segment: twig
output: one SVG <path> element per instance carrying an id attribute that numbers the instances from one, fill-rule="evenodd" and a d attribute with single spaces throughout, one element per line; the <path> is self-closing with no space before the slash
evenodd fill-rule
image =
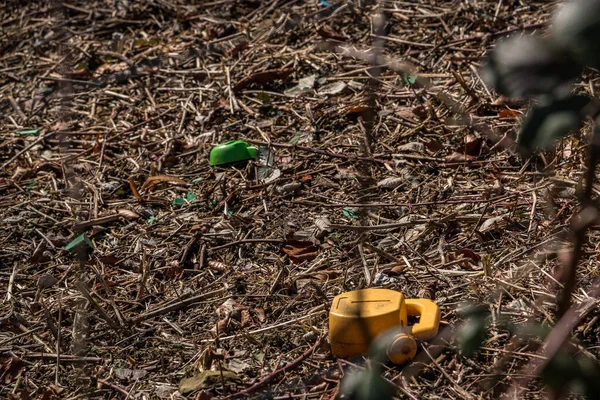
<path id="1" fill-rule="evenodd" d="M 95 53 L 102 56 L 106 56 L 118 59 L 121 61 L 125 62 L 127 65 L 131 67 L 135 65 L 134 62 L 125 56 L 119 53 L 111 51 L 98 51 Z"/>
<path id="2" fill-rule="evenodd" d="M 236 241 L 233 242 L 218 246 L 212 247 L 207 249 L 207 251 L 214 251 L 239 245 L 243 244 L 252 243 L 268 243 L 283 244 L 284 242 L 283 240 L 279 239 L 246 239 L 242 240 Z"/>
<path id="3" fill-rule="evenodd" d="M 538 376 L 548 364 L 557 354 L 573 330 L 589 311 L 597 307 L 597 300 L 593 299 L 589 299 L 578 306 L 571 307 L 558 322 L 547 337 L 542 348 L 540 356 L 544 357 L 537 357 L 524 367 L 522 371 L 531 371 L 531 373 L 522 380 L 516 380 L 508 393 L 514 393 L 517 398 L 523 398 L 522 393 L 526 388 L 530 380 L 529 376 Z M 600 293 L 600 284 L 596 284 L 594 288 L 589 292 L 590 297 L 597 297 Z"/>
<path id="4" fill-rule="evenodd" d="M 282 143 L 267 142 L 254 140 L 247 140 L 247 142 L 255 144 L 267 146 L 271 146 L 277 148 L 286 148 L 314 153 L 336 158 L 344 159 L 348 160 L 367 161 L 375 163 L 386 164 L 391 162 L 386 160 L 375 158 L 360 156 L 347 155 L 333 152 L 325 150 L 292 144 Z"/>
<path id="5" fill-rule="evenodd" d="M 273 372 L 262 379 L 258 382 L 248 388 L 231 395 L 224 398 L 228 399 L 240 397 L 247 396 L 259 389 L 266 384 L 273 380 L 279 375 L 283 373 L 287 372 L 297 367 L 306 359 L 311 355 L 321 342 L 323 338 L 319 337 L 316 341 L 313 346 L 306 351 L 298 358 L 279 369 Z"/>
<path id="6" fill-rule="evenodd" d="M 18 104 L 12 96 L 8 96 L 9 103 L 10 103 L 12 107 L 22 120 L 25 121 L 27 120 L 27 117 L 22 110 Z"/>
<path id="7" fill-rule="evenodd" d="M 586 232 L 595 222 L 598 218 L 598 211 L 592 200 L 592 196 L 593 184 L 595 176 L 595 168 L 598 163 L 600 156 L 600 127 L 596 126 L 593 133 L 592 140 L 589 146 L 588 159 L 585 182 L 585 186 L 582 199 L 582 205 L 583 209 L 579 212 L 577 218 L 572 219 L 572 226 L 574 233 L 574 237 L 573 252 L 563 275 L 564 289 L 559 298 L 558 307 L 558 313 L 559 317 L 565 314 L 570 307 L 571 303 L 571 297 L 576 284 L 576 279 L 577 265 L 582 255 Z"/>
<path id="8" fill-rule="evenodd" d="M 96 309 L 100 315 L 108 324 L 115 332 L 119 333 L 119 327 L 114 321 L 98 303 L 92 297 L 84 283 L 80 281 L 75 281 L 75 285 L 81 293 L 92 305 Z"/>
<path id="9" fill-rule="evenodd" d="M 46 139 L 48 139 L 58 133 L 60 133 L 60 130 L 56 130 L 58 131 L 50 132 L 39 138 L 27 146 L 12 157 L 1 166 L 0 167 L 0 172 L 23 154 L 40 143 Z"/>
<path id="10" fill-rule="evenodd" d="M 28 353 L 20 356 L 25 359 L 37 359 L 51 361 L 56 361 L 60 356 L 60 361 L 64 363 L 80 363 L 88 362 L 97 363 L 101 363 L 105 361 L 103 358 L 95 357 L 88 357 L 69 355 L 60 355 L 48 353 Z"/>
<path id="11" fill-rule="evenodd" d="M 299 322 L 316 316 L 322 314 L 327 311 L 320 306 L 319 310 L 313 312 L 294 319 L 277 324 L 269 326 L 252 331 L 218 338 L 219 341 L 223 341 L 243 337 L 247 335 L 253 335 L 265 332 L 285 326 L 295 324 Z M 216 341 L 216 339 L 206 339 L 201 341 L 201 343 L 212 343 Z"/>
<path id="12" fill-rule="evenodd" d="M 226 287 L 216 290 L 191 297 L 187 299 L 182 300 L 176 303 L 164 306 L 160 306 L 153 310 L 140 315 L 131 321 L 136 324 L 145 320 L 174 311 L 179 310 L 197 302 L 216 295 L 221 294 L 227 291 Z"/>
<path id="13" fill-rule="evenodd" d="M 103 379 L 97 379 L 97 382 L 114 390 L 118 392 L 127 397 L 131 394 L 119 386 L 108 381 Z"/>

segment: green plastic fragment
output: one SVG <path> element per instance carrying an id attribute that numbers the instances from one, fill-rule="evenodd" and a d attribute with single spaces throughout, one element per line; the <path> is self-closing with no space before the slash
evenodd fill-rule
<path id="1" fill-rule="evenodd" d="M 403 73 L 402 76 L 404 83 L 408 85 L 410 84 L 414 84 L 416 81 L 417 80 L 417 76 L 411 75 L 409 75 L 405 73 Z"/>
<path id="2" fill-rule="evenodd" d="M 229 164 L 247 160 L 255 159 L 256 157 L 257 149 L 244 141 L 240 140 L 235 140 L 227 142 L 218 145 L 213 148 L 210 153 L 209 162 L 211 166 Z"/>
<path id="3" fill-rule="evenodd" d="M 174 199 L 172 204 L 177 207 L 180 207 L 186 204 L 186 202 L 191 203 L 196 202 L 196 196 L 193 192 L 188 192 L 185 198 L 181 197 L 178 197 Z"/>
<path id="4" fill-rule="evenodd" d="M 193 192 L 188 192 L 186 195 L 186 200 L 191 203 L 196 201 L 196 194 L 192 193 Z"/>
<path id="5" fill-rule="evenodd" d="M 68 244 L 66 245 L 65 250 L 69 251 L 80 245 L 84 243 L 89 247 L 93 249 L 94 248 L 94 244 L 93 243 L 85 233 L 78 236 Z"/>
<path id="6" fill-rule="evenodd" d="M 65 246 L 65 250 L 73 253 L 79 258 L 84 258 L 93 251 L 95 247 L 93 243 L 85 233 L 78 236 L 68 244 Z"/>
<path id="7" fill-rule="evenodd" d="M 347 208 L 347 207 L 342 209 L 343 215 L 347 218 L 353 219 L 357 219 L 359 218 L 356 212 L 358 211 L 354 208 Z"/>
<path id="8" fill-rule="evenodd" d="M 17 131 L 17 134 L 22 135 L 34 135 L 38 136 L 40 132 L 40 130 L 38 129 L 31 129 L 27 130 L 21 130 Z"/>

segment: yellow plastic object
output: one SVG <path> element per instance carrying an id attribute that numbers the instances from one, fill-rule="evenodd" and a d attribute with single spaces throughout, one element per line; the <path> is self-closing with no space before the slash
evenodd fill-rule
<path id="1" fill-rule="evenodd" d="M 343 358 L 350 358 L 367 353 L 371 341 L 390 329 L 396 329 L 400 332 L 391 340 L 391 344 L 387 348 L 387 357 L 396 364 L 402 364 L 411 360 L 415 356 L 417 348 L 415 338 L 422 340 L 429 340 L 435 337 L 438 332 L 440 317 L 440 311 L 435 303 L 427 299 L 405 299 L 401 292 L 387 289 L 364 289 L 340 294 L 334 298 L 329 315 L 329 330 L 332 354 L 336 357 Z M 419 322 L 409 327 L 407 318 L 409 316 L 420 316 Z"/>

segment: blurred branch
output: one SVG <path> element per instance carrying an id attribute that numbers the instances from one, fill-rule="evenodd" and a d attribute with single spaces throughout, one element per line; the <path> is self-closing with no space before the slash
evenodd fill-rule
<path id="1" fill-rule="evenodd" d="M 546 339 L 539 354 L 546 358 L 536 358 L 529 362 L 521 371 L 531 371 L 527 375 L 523 374 L 524 378 L 519 380 L 515 380 L 513 386 L 509 389 L 508 393 L 513 394 L 512 398 L 521 398 L 524 391 L 531 380 L 530 376 L 539 376 L 550 361 L 559 351 L 562 346 L 568 339 L 572 331 L 585 316 L 593 309 L 597 307 L 598 303 L 593 297 L 600 295 L 600 283 L 596 283 L 594 287 L 588 294 L 592 298 L 577 306 L 571 307 L 558 322 L 552 330 Z"/>

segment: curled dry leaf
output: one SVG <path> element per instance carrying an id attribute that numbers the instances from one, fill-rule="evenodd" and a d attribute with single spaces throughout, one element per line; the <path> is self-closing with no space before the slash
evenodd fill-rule
<path id="1" fill-rule="evenodd" d="M 457 251 L 456 252 L 457 255 L 462 255 L 471 259 L 476 263 L 477 263 L 481 260 L 481 256 L 480 256 L 471 250 L 466 248 L 464 248 Z"/>
<path id="2" fill-rule="evenodd" d="M 337 278 L 341 274 L 337 271 L 331 270 L 323 270 L 314 273 L 314 277 L 318 279 L 323 282 L 329 281 L 329 280 Z"/>
<path id="3" fill-rule="evenodd" d="M 127 219 L 136 219 L 140 217 L 141 216 L 137 213 L 133 211 L 125 209 L 120 209 L 116 211 L 119 213 L 117 214 Z"/>
<path id="4" fill-rule="evenodd" d="M 187 185 L 187 182 L 177 177 L 165 175 L 157 175 L 155 176 L 148 177 L 142 186 L 141 190 L 147 189 L 150 191 L 154 190 L 154 189 L 158 183 L 169 183 L 183 185 Z"/>
<path id="5" fill-rule="evenodd" d="M 318 247 L 309 241 L 304 241 L 288 240 L 285 245 L 281 250 L 288 255 L 290 259 L 293 263 L 300 263 L 304 261 L 308 261 L 312 260 L 316 258 L 318 254 Z"/>
<path id="6" fill-rule="evenodd" d="M 227 265 L 221 262 L 217 261 L 209 261 L 208 263 L 208 267 L 210 270 L 223 273 L 226 272 L 229 268 Z"/>
<path id="7" fill-rule="evenodd" d="M 485 232 L 489 230 L 494 227 L 502 221 L 505 217 L 506 216 L 502 215 L 496 217 L 490 218 L 483 222 L 479 228 L 479 232 Z"/>
<path id="8" fill-rule="evenodd" d="M 401 152 L 422 152 L 425 150 L 425 146 L 423 143 L 417 142 L 411 142 L 405 144 L 398 147 L 397 150 Z"/>
<path id="9" fill-rule="evenodd" d="M 444 158 L 446 161 L 455 162 L 462 162 L 471 161 L 477 158 L 466 154 L 455 152 L 454 152 Z"/>
<path id="10" fill-rule="evenodd" d="M 255 308 L 254 311 L 257 317 L 259 322 L 263 322 L 266 320 L 266 316 L 265 311 L 263 308 Z"/>
<path id="11" fill-rule="evenodd" d="M 229 322 L 233 321 L 237 321 L 241 327 L 247 327 L 252 321 L 249 311 L 249 307 L 238 304 L 234 299 L 228 299 L 216 309 L 216 314 L 219 319 L 215 327 L 211 328 L 211 334 L 215 337 L 218 335 L 226 334 L 231 327 L 236 325 Z"/>
<path id="12" fill-rule="evenodd" d="M 498 112 L 498 117 L 502 119 L 514 119 L 518 118 L 522 116 L 522 112 L 516 110 L 508 109 L 508 108 L 502 110 Z"/>
<path id="13" fill-rule="evenodd" d="M 5 359 L 2 363 L 1 375 L 3 378 L 2 382 L 5 384 L 10 384 L 18 376 L 19 376 L 22 370 L 25 366 L 22 360 L 16 356 L 12 356 Z"/>
<path id="14" fill-rule="evenodd" d="M 138 191 L 134 181 L 133 177 L 130 177 L 128 180 L 130 188 L 135 198 L 143 201 L 144 199 L 140 194 Z"/>
<path id="15" fill-rule="evenodd" d="M 377 187 L 383 188 L 386 189 L 394 189 L 402 185 L 403 182 L 405 182 L 405 179 L 397 177 L 390 177 L 382 180 L 377 183 Z"/>

